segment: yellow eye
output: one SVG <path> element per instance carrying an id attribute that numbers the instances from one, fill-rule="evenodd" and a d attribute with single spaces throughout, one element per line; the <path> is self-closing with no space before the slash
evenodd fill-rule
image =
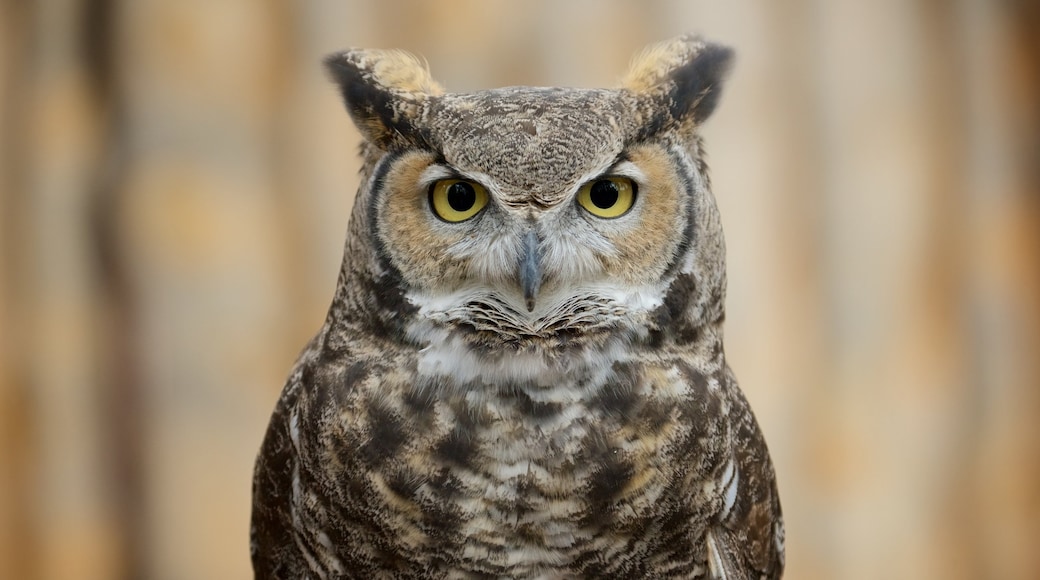
<path id="1" fill-rule="evenodd" d="M 610 219 L 619 217 L 627 213 L 634 203 L 637 186 L 631 179 L 623 177 L 603 177 L 585 184 L 580 189 L 577 196 L 577 200 L 581 207 L 593 215 L 602 218 Z"/>
<path id="2" fill-rule="evenodd" d="M 447 222 L 460 222 L 471 218 L 481 211 L 488 203 L 488 194 L 484 187 L 474 182 L 456 179 L 444 179 L 436 182 L 431 186 L 429 196 L 431 207 L 436 215 Z"/>

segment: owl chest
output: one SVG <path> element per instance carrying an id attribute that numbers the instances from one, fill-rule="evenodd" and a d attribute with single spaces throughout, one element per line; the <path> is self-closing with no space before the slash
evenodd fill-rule
<path id="1" fill-rule="evenodd" d="M 504 383 L 454 388 L 449 385 L 436 392 L 380 387 L 377 396 L 381 411 L 353 424 L 365 431 L 355 439 L 362 454 L 368 445 L 385 443 L 388 433 L 380 431 L 379 421 L 395 421 L 397 430 L 409 433 L 367 473 L 371 494 L 365 506 L 380 505 L 379 527 L 415 553 L 467 562 L 487 571 L 536 571 L 576 561 L 595 553 L 620 553 L 631 548 L 630 538 L 652 533 L 680 475 L 666 450 L 686 430 L 673 402 L 658 392 L 645 392 L 638 398 L 639 381 L 619 385 L 615 375 L 613 382 L 561 380 L 550 385 Z"/>
<path id="2" fill-rule="evenodd" d="M 585 405 L 577 401 L 565 403 L 538 401 L 522 391 L 499 396 L 459 398 L 434 405 L 433 421 L 408 463 L 426 470 L 415 474 L 428 482 L 419 494 L 423 501 L 443 503 L 444 509 L 459 516 L 459 531 L 465 538 L 496 544 L 520 543 L 557 548 L 570 542 L 586 511 L 585 494 L 591 470 L 605 449 L 596 449 L 590 438 L 596 429 L 591 423 L 594 418 Z"/>
<path id="3" fill-rule="evenodd" d="M 477 562 L 516 574 L 559 565 L 590 546 L 598 534 L 595 507 L 590 502 L 590 490 L 609 448 L 596 448 L 592 415 L 583 404 L 533 404 L 522 395 L 489 403 L 474 415 L 452 425 L 440 439 L 432 437 L 423 456 L 428 459 L 425 485 L 416 490 L 417 503 L 428 510 L 418 518 L 428 518 L 430 512 L 449 514 L 456 523 L 450 542 L 463 562 Z"/>

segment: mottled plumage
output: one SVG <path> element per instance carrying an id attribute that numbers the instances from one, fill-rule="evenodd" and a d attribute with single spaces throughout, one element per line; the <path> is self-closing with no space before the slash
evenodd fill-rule
<path id="1" fill-rule="evenodd" d="M 325 61 L 362 136 L 364 164 L 337 289 L 325 325 L 299 358 L 274 413 L 256 465 L 251 553 L 257 578 L 780 578 L 783 567 L 783 526 L 773 470 L 762 435 L 724 357 L 722 331 L 725 284 L 724 242 L 697 128 L 714 110 L 731 51 L 687 35 L 646 50 L 617 90 L 512 87 L 466 94 L 445 93 L 415 59 L 399 52 L 350 50 Z"/>

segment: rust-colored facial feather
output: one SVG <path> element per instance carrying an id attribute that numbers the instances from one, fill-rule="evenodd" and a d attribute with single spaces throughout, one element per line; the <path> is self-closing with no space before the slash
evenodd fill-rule
<path id="1" fill-rule="evenodd" d="M 650 284 L 661 279 L 680 245 L 683 231 L 693 199 L 694 192 L 687 190 L 672 157 L 665 148 L 657 144 L 642 144 L 627 150 L 629 161 L 646 177 L 640 184 L 633 217 L 637 219 L 627 228 L 606 235 L 617 251 L 616 257 L 603 260 L 604 276 L 631 284 Z"/>

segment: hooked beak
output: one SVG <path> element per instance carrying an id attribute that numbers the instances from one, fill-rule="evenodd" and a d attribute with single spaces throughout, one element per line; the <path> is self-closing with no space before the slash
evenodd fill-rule
<path id="1" fill-rule="evenodd" d="M 525 235 L 523 240 L 519 265 L 519 273 L 520 283 L 528 312 L 533 311 L 541 282 L 541 272 L 538 239 L 536 232 L 532 230 Z"/>

